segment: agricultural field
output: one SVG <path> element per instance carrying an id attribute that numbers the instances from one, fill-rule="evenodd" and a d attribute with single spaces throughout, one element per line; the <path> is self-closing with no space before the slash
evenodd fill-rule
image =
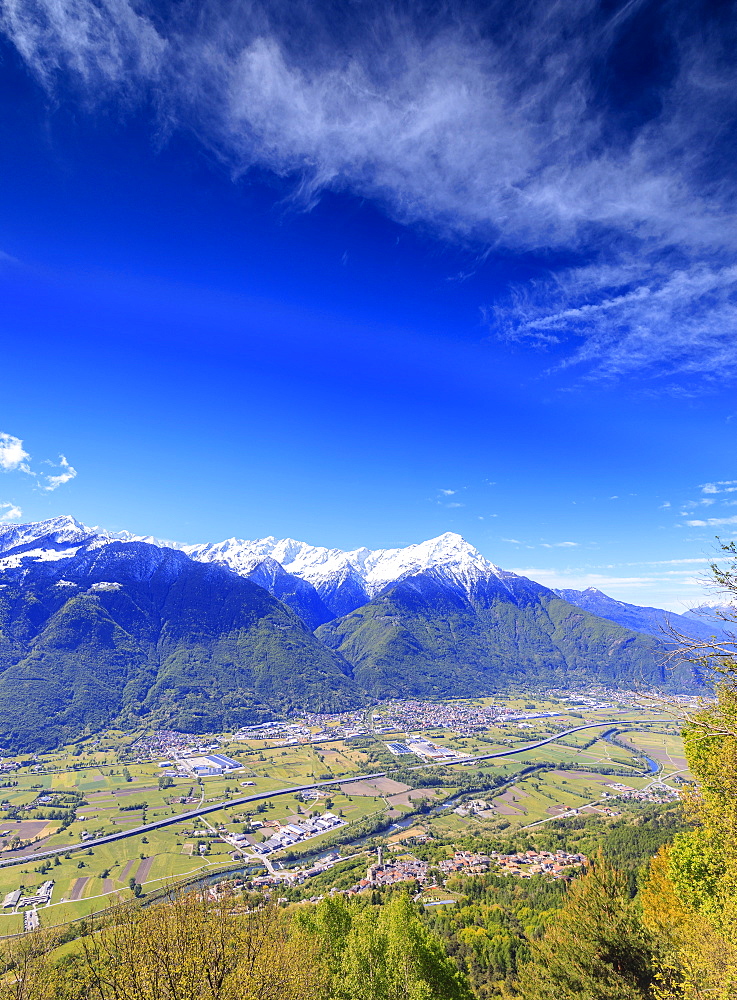
<path id="1" fill-rule="evenodd" d="M 620 737 L 620 741 L 637 749 L 662 765 L 664 772 L 669 773 L 682 772 L 685 778 L 689 778 L 687 762 L 683 753 L 683 743 L 679 733 L 643 732 L 632 730 L 627 733 L 623 733 Z"/>
<path id="2" fill-rule="evenodd" d="M 283 850 L 265 861 L 256 854 L 257 846 L 283 828 L 331 812 L 346 825 L 290 845 L 288 857 L 311 856 L 383 823 L 387 838 L 420 819 L 430 832 L 445 835 L 531 825 L 572 810 L 617 811 L 615 782 L 646 798 L 662 779 L 675 795 L 670 775 L 688 777 L 677 725 L 658 711 L 617 704 L 602 708 L 595 697 L 582 704 L 551 696 L 537 701 L 529 695 L 509 699 L 503 706 L 489 698 L 438 704 L 396 703 L 378 707 L 360 737 L 346 736 L 347 724 L 333 725 L 322 716 L 319 726 L 303 727 L 301 740 L 258 739 L 226 734 L 199 736 L 110 732 L 51 753 L 13 762 L 0 757 L 0 899 L 19 889 L 29 897 L 47 880 L 54 880 L 50 902 L 39 907 L 41 925 L 59 924 L 101 910 L 136 891 L 147 894 L 174 881 L 251 866 L 263 871 L 281 863 Z M 467 757 L 514 751 L 514 755 L 478 762 L 435 763 L 416 756 L 392 757 L 385 743 L 415 735 Z M 175 762 L 184 744 L 192 754 L 217 751 L 241 766 L 218 774 L 184 773 Z M 391 777 L 392 769 L 443 767 L 443 784 L 414 785 Z M 309 793 L 268 794 L 321 781 L 346 779 L 378 771 L 390 771 L 386 778 L 341 783 Z M 22 914 L 10 906 L 0 909 L 0 936 L 22 930 Z M 602 726 L 564 736 L 539 748 L 517 750 L 590 721 Z M 613 723 L 630 716 L 644 725 L 618 733 L 615 742 L 605 736 Z M 207 805 L 220 807 L 202 816 L 177 822 L 175 817 Z M 106 844 L 86 843 L 100 836 L 131 831 L 129 836 Z M 643 776 L 643 754 L 659 764 L 660 774 Z M 482 799 L 484 807 L 461 816 L 467 799 Z M 173 821 L 163 828 L 139 829 L 160 820 Z M 61 848 L 57 858 L 42 859 L 41 852 Z M 523 775 L 520 770 L 542 764 L 548 768 Z M 252 802 L 230 804 L 245 796 L 256 796 Z M 241 837 L 237 850 L 225 837 Z M 166 751 L 172 738 L 180 750 Z M 467 787 L 482 789 L 465 795 Z"/>

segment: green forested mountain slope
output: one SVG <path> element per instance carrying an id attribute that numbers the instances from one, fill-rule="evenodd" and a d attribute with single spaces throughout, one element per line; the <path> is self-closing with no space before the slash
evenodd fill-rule
<path id="1" fill-rule="evenodd" d="M 216 562 L 198 562 L 179 550 L 134 540 L 112 540 L 67 519 L 6 530 L 0 557 L 0 748 L 31 749 L 46 747 L 113 724 L 205 731 L 230 728 L 298 711 L 337 711 L 359 706 L 370 698 L 487 695 L 508 684 L 582 686 L 594 682 L 687 689 L 693 680 L 684 666 L 675 678 L 664 668 L 665 650 L 657 640 L 592 614 L 528 579 L 470 561 L 436 565 L 392 584 L 366 605 L 312 632 L 294 612 L 260 586 Z"/>
<path id="2" fill-rule="evenodd" d="M 316 633 L 326 645 L 342 654 L 353 666 L 355 680 L 374 697 L 487 694 L 508 682 L 538 683 L 579 686 L 591 682 L 661 685 L 671 682 L 663 664 L 663 649 L 653 638 L 628 630 L 572 606 L 547 589 L 517 576 L 503 584 L 493 581 L 478 585 L 469 597 L 428 573 L 392 585 L 367 605 L 342 618 L 320 627 Z"/>
<path id="3" fill-rule="evenodd" d="M 260 587 L 219 566 L 195 563 L 182 553 L 145 544 L 115 542 L 91 550 L 83 546 L 73 557 L 27 565 L 3 572 L 0 589 L 0 745 L 30 749 L 50 745 L 109 724 L 160 725 L 188 731 L 233 727 L 299 709 L 338 711 L 362 702 L 344 658 L 323 646 L 295 614 Z"/>

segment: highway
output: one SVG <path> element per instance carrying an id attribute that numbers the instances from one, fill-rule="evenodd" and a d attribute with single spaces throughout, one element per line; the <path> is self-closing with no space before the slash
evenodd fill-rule
<path id="1" fill-rule="evenodd" d="M 185 823 L 212 812 L 296 792 L 347 784 L 353 782 L 388 777 L 395 769 L 388 771 L 376 772 L 280 788 L 200 806 L 194 810 L 169 816 L 134 828 L 64 846 L 60 846 L 44 852 L 31 853 L 0 861 L 0 867 L 21 864 L 96 847 L 116 841 L 144 834 L 150 831 L 181 823 Z M 509 750 L 487 754 L 450 758 L 414 766 L 408 769 L 417 770 L 428 767 L 482 761 L 513 756 L 537 749 L 574 733 L 587 729 L 640 725 L 658 720 L 644 719 L 638 720 L 598 722 L 575 727 L 539 741 Z"/>

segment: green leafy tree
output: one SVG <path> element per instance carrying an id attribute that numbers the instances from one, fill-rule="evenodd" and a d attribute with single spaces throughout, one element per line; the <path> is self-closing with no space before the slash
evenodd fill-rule
<path id="1" fill-rule="evenodd" d="M 446 953 L 439 939 L 422 921 L 416 907 L 405 892 L 392 895 L 386 906 L 372 906 L 363 901 L 347 903 L 340 898 L 324 900 L 312 914 L 300 914 L 298 919 L 320 943 L 322 960 L 331 973 L 333 997 L 337 1000 L 471 1000 L 473 995 L 466 979 Z"/>
<path id="2" fill-rule="evenodd" d="M 704 674 L 711 680 L 716 698 L 688 716 L 683 733 L 686 759 L 699 786 L 681 797 L 693 829 L 677 834 L 671 846 L 656 857 L 643 891 L 643 917 L 658 939 L 661 968 L 661 996 L 681 1000 L 731 1000 L 737 993 L 737 635 L 737 546 L 732 542 L 721 545 L 723 564 L 712 563 L 712 581 L 725 592 L 724 610 L 717 613 L 728 628 L 711 641 L 696 642 L 683 638 L 681 654 L 698 661 Z"/>
<path id="3" fill-rule="evenodd" d="M 585 875 L 571 885 L 564 907 L 555 914 L 542 938 L 530 942 L 530 960 L 521 966 L 515 995 L 529 1000 L 647 1000 L 654 999 L 655 968 L 652 943 L 630 898 L 626 878 L 605 862 L 600 855 Z"/>

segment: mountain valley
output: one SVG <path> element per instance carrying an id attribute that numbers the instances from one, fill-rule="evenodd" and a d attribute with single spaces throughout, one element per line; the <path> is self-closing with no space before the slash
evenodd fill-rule
<path id="1" fill-rule="evenodd" d="M 342 551 L 309 546 L 290 539 L 180 546 L 126 533 L 108 533 L 62 517 L 34 524 L 0 526 L 0 731 L 5 745 L 27 749 L 48 746 L 114 724 L 158 725 L 195 732 L 259 722 L 296 711 L 339 711 L 387 698 L 441 698 L 486 695 L 512 686 L 578 688 L 600 684 L 693 691 L 699 679 L 689 664 L 666 670 L 666 646 L 657 633 L 666 612 L 621 604 L 597 592 L 555 591 L 492 564 L 460 536 L 450 533 L 403 549 Z"/>

